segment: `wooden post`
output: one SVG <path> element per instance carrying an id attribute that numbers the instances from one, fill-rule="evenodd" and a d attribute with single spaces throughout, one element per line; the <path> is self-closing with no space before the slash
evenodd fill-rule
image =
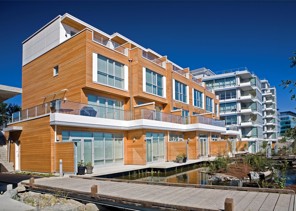
<path id="1" fill-rule="evenodd" d="M 225 204 L 224 202 L 225 209 L 223 210 L 228 211 L 234 211 L 234 203 L 233 198 L 226 198 L 225 200 Z"/>
<path id="2" fill-rule="evenodd" d="M 32 187 L 34 183 L 34 177 L 31 177 L 29 180 L 29 186 Z"/>
<path id="3" fill-rule="evenodd" d="M 91 188 L 91 197 L 94 198 L 98 192 L 98 185 L 92 185 Z"/>

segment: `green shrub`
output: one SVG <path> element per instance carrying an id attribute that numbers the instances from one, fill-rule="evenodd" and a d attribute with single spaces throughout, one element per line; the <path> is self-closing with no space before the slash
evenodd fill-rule
<path id="1" fill-rule="evenodd" d="M 229 163 L 229 157 L 219 157 L 217 158 L 213 161 L 211 162 L 209 166 L 209 170 L 211 173 L 222 172 L 227 172 L 227 168 Z"/>
<path id="2" fill-rule="evenodd" d="M 264 171 L 268 168 L 271 168 L 271 161 L 268 160 L 265 156 L 255 155 L 247 155 L 244 159 L 244 163 L 248 164 L 256 171 Z"/>

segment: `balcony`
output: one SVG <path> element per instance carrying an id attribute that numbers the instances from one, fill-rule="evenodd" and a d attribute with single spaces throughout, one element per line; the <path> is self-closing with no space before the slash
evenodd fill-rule
<path id="1" fill-rule="evenodd" d="M 227 109 L 225 110 L 221 109 L 221 106 L 220 109 L 220 115 L 223 114 L 221 115 L 226 114 L 233 114 L 231 113 L 236 114 L 237 113 L 237 109 L 236 108 L 232 109 Z"/>
<path id="2" fill-rule="evenodd" d="M 128 48 L 123 47 L 123 46 L 116 42 L 102 35 L 95 32 L 93 32 L 93 42 L 97 43 L 104 46 L 108 48 L 124 55 L 128 56 Z"/>
<path id="3" fill-rule="evenodd" d="M 161 67 L 166 68 L 166 62 L 161 60 L 162 59 L 158 58 L 151 54 L 147 52 L 143 51 L 142 52 L 142 57 L 156 64 Z"/>
<path id="4" fill-rule="evenodd" d="M 275 129 L 268 129 L 264 131 L 262 132 L 264 133 L 275 133 L 276 132 Z"/>
<path id="5" fill-rule="evenodd" d="M 264 96 L 272 96 L 274 94 L 272 92 L 268 92 L 268 91 L 261 94 Z"/>
<path id="6" fill-rule="evenodd" d="M 255 121 L 251 120 L 244 120 L 244 118 L 240 124 L 241 127 L 248 127 L 256 125 L 261 125 L 264 124 L 260 121 L 256 120 Z"/>
<path id="7" fill-rule="evenodd" d="M 243 101 L 255 101 L 253 100 L 257 97 L 255 96 L 254 96 L 250 94 L 248 95 L 243 95 L 239 97 L 238 96 L 238 100 Z"/>
<path id="8" fill-rule="evenodd" d="M 249 114 L 253 113 L 253 110 L 250 108 L 241 108 L 241 110 L 239 110 L 239 112 L 245 114 Z"/>
<path id="9" fill-rule="evenodd" d="M 225 121 L 208 118 L 201 116 L 184 117 L 167 113 L 159 112 L 154 110 L 140 109 L 140 112 L 133 112 L 112 107 L 99 106 L 95 105 L 85 104 L 68 101 L 57 100 L 30 108 L 13 114 L 11 119 L 10 124 L 27 120 L 38 118 L 44 116 L 50 116 L 52 122 L 62 122 L 69 125 L 73 123 L 73 125 L 93 125 L 100 124 L 100 126 L 109 124 L 109 127 L 117 127 L 122 129 L 126 127 L 134 128 L 139 126 L 136 124 L 146 124 L 150 125 L 149 127 L 161 128 L 162 127 L 167 128 L 171 127 L 174 129 L 178 129 L 186 131 L 189 129 L 198 128 L 208 130 L 214 130 L 222 132 L 226 131 L 225 125 Z M 152 120 L 152 122 L 140 122 L 137 120 Z M 204 126 L 200 125 L 194 126 L 194 124 L 204 124 L 209 126 Z M 164 122 L 161 124 L 156 124 L 155 121 Z M 183 128 L 179 125 L 186 125 Z M 174 123 L 172 124 L 166 124 L 164 123 Z M 190 127 L 186 127 L 187 124 Z"/>
<path id="10" fill-rule="evenodd" d="M 269 125 L 272 126 L 277 124 L 274 122 L 268 122 L 264 125 Z"/>
<path id="11" fill-rule="evenodd" d="M 266 106 L 262 109 L 266 111 L 271 111 L 275 110 L 274 106 L 270 106 L 268 107 Z"/>
<path id="12" fill-rule="evenodd" d="M 251 87 L 251 82 L 249 81 L 247 82 L 242 82 L 238 85 L 241 87 Z"/>
<path id="13" fill-rule="evenodd" d="M 264 118 L 276 118 L 276 115 L 272 114 L 268 114 L 264 116 L 262 117 Z"/>
<path id="14" fill-rule="evenodd" d="M 270 104 L 274 102 L 272 99 L 266 99 L 268 100 L 264 100 L 263 103 L 268 104 Z"/>

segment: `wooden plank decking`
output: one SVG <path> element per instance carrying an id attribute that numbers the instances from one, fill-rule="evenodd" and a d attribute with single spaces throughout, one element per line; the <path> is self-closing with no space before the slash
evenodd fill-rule
<path id="1" fill-rule="evenodd" d="M 42 179 L 35 179 L 33 187 L 46 190 L 47 189 L 55 189 L 81 193 L 90 194 L 91 187 L 94 185 L 98 185 L 98 194 L 96 194 L 96 198 L 100 199 L 101 195 L 105 198 L 119 198 L 123 201 L 127 201 L 130 200 L 134 202 L 138 201 L 142 203 L 145 202 L 159 205 L 162 204 L 166 207 L 171 206 L 172 209 L 175 205 L 176 211 L 181 209 L 188 210 L 190 209 L 195 210 L 205 209 L 206 210 L 224 210 L 224 203 L 226 198 L 234 198 L 234 210 L 246 210 L 250 211 L 255 210 L 265 211 L 276 210 L 285 211 L 296 210 L 295 198 L 295 194 L 246 191 L 215 189 L 174 186 L 143 184 L 109 181 L 77 178 L 44 178 Z M 24 183 L 28 186 L 29 186 L 29 183 Z"/>

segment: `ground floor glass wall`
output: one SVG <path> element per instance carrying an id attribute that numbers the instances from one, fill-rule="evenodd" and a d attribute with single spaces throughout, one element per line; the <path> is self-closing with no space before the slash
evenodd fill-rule
<path id="1" fill-rule="evenodd" d="M 62 131 L 62 138 L 63 142 L 69 141 L 74 142 L 75 146 L 75 155 L 74 159 L 76 163 L 82 160 L 85 162 L 91 162 L 95 165 L 100 165 L 116 163 L 123 163 L 123 159 L 124 155 L 123 150 L 124 149 L 123 142 L 123 134 L 106 133 L 96 132 L 91 132 L 69 131 Z"/>

